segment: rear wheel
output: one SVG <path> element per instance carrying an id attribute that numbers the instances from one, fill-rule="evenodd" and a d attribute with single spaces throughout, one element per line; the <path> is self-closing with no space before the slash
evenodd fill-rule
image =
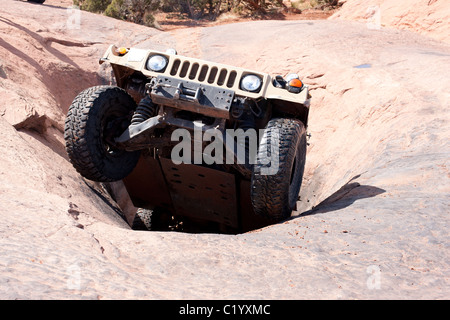
<path id="1" fill-rule="evenodd" d="M 302 122 L 295 119 L 276 118 L 269 121 L 264 131 L 264 134 L 260 142 L 256 163 L 253 167 L 251 183 L 251 200 L 255 213 L 261 216 L 278 221 L 288 218 L 291 214 L 295 207 L 302 181 L 306 157 L 306 131 Z"/>
<path id="2" fill-rule="evenodd" d="M 28 2 L 32 2 L 41 4 L 45 2 L 45 0 L 28 0 Z"/>
<path id="3" fill-rule="evenodd" d="M 134 169 L 140 155 L 139 151 L 135 152 L 127 152 L 116 147 L 114 139 L 119 136 L 129 126 L 136 104 L 129 94 L 121 88 L 109 86 L 97 86 L 85 90 L 76 97 L 69 109 L 65 124 L 65 136 L 66 148 L 70 161 L 78 172 L 84 177 L 90 180 L 102 182 L 111 182 L 123 179 Z"/>
<path id="4" fill-rule="evenodd" d="M 137 211 L 133 220 L 132 226 L 131 226 L 133 230 L 152 230 L 152 210 L 141 208 L 140 207 Z"/>
<path id="5" fill-rule="evenodd" d="M 165 231 L 182 230 L 182 224 L 178 224 L 173 216 L 167 211 L 159 208 L 155 208 L 154 210 L 139 208 L 136 213 L 131 226 L 132 230 L 158 231 Z"/>

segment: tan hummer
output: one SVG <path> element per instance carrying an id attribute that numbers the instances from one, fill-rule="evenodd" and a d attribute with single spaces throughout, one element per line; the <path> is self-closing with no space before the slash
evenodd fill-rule
<path id="1" fill-rule="evenodd" d="M 66 150 L 73 165 L 82 176 L 93 181 L 108 182 L 122 180 L 134 205 L 139 208 L 133 227 L 137 229 L 167 230 L 182 229 L 186 231 L 213 230 L 232 233 L 247 231 L 260 226 L 281 221 L 289 217 L 296 206 L 304 170 L 307 144 L 306 137 L 310 99 L 307 86 L 302 83 L 297 74 L 273 77 L 265 73 L 179 55 L 172 49 L 165 52 L 132 48 L 118 48 L 112 44 L 100 60 L 111 65 L 117 86 L 95 86 L 82 91 L 74 100 L 69 109 L 65 125 Z"/>

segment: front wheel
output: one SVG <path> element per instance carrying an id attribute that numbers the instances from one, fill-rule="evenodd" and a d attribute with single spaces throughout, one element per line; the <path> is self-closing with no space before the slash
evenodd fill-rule
<path id="1" fill-rule="evenodd" d="M 303 177 L 306 155 L 306 131 L 305 127 L 301 121 L 295 119 L 283 118 L 270 119 L 265 129 L 259 145 L 256 164 L 253 167 L 251 182 L 251 200 L 255 213 L 261 216 L 278 221 L 284 220 L 290 216 L 295 207 Z"/>
<path id="2" fill-rule="evenodd" d="M 117 147 L 114 140 L 130 125 L 132 115 L 136 107 L 136 103 L 127 92 L 120 88 L 111 86 L 97 86 L 82 91 L 74 100 L 69 109 L 65 124 L 65 134 L 66 150 L 70 160 L 77 171 L 84 177 L 90 180 L 101 182 L 109 182 L 121 180 L 131 173 L 136 165 L 140 155 L 139 151 L 135 152 L 128 152 Z"/>
<path id="3" fill-rule="evenodd" d="M 32 2 L 36 3 L 41 4 L 45 2 L 45 0 L 28 0 L 28 2 Z"/>

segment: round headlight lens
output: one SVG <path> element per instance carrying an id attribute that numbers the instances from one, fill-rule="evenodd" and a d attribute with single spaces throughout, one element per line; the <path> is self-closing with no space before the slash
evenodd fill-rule
<path id="1" fill-rule="evenodd" d="M 147 69 L 157 72 L 161 71 L 166 67 L 168 62 L 166 57 L 159 55 L 154 55 L 150 57 L 147 62 Z"/>
<path id="2" fill-rule="evenodd" d="M 285 78 L 285 80 L 288 84 L 291 80 L 295 79 L 299 79 L 299 78 L 298 74 L 294 73 L 292 73 L 288 74 Z"/>
<path id="3" fill-rule="evenodd" d="M 248 91 L 253 92 L 257 91 L 260 89 L 262 82 L 261 78 L 255 75 L 250 74 L 243 77 L 241 81 L 241 88 Z"/>
<path id="4" fill-rule="evenodd" d="M 169 54 L 173 55 L 177 55 L 177 53 L 176 49 L 172 48 L 170 48 L 166 50 L 166 53 Z"/>

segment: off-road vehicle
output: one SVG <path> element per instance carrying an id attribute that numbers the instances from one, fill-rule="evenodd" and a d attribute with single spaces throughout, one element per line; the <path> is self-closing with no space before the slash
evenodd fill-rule
<path id="1" fill-rule="evenodd" d="M 265 73 L 178 55 L 172 48 L 165 52 L 132 48 L 121 48 L 111 45 L 99 62 L 109 62 L 117 85 L 91 87 L 78 94 L 69 109 L 65 125 L 66 150 L 72 164 L 83 177 L 97 182 L 109 182 L 122 180 L 134 205 L 140 209 L 136 215 L 135 228 L 139 223 L 147 228 L 160 229 L 181 227 L 189 231 L 201 226 L 217 226 L 221 232 L 236 232 L 248 230 L 261 225 L 280 221 L 289 217 L 296 206 L 304 170 L 307 144 L 306 133 L 310 100 L 307 86 L 294 74 L 273 77 Z"/>

